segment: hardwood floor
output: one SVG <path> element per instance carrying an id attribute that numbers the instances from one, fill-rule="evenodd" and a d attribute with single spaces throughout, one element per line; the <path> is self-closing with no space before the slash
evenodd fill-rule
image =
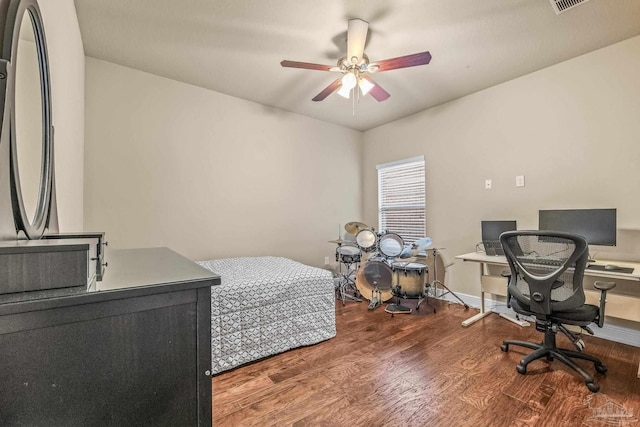
<path id="1" fill-rule="evenodd" d="M 640 426 L 640 379 L 636 379 L 640 353 L 640 348 L 585 336 L 586 351 L 601 358 L 610 371 L 605 375 L 596 374 L 592 364 L 582 363 L 588 372 L 593 373 L 601 388 L 597 395 L 589 392 L 580 377 L 559 362 L 536 361 L 530 366 L 526 375 L 517 374 L 515 366 L 527 349 L 513 347 L 505 354 L 498 346 L 507 338 L 541 341 L 541 335 L 532 327 L 522 328 L 493 314 L 466 328 L 461 327 L 460 322 L 478 311 L 458 305 L 429 299 L 438 308 L 436 313 L 424 305 L 416 313 L 391 316 L 381 307 L 369 312 L 365 303 L 336 304 L 337 337 L 316 345 L 292 350 L 218 375 L 213 378 L 213 417 L 215 426 L 273 425 L 284 426 L 537 426 Z M 570 349 L 569 341 L 559 336 L 559 345 Z M 618 409 L 617 419 L 610 412 Z"/>

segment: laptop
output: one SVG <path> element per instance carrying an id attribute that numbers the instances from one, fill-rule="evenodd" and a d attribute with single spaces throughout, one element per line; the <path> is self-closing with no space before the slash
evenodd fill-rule
<path id="1" fill-rule="evenodd" d="M 515 220 L 504 220 L 500 221 L 481 221 L 482 235 L 482 242 L 487 255 L 497 256 L 504 255 L 504 252 L 500 243 L 499 236 L 504 232 L 517 230 L 517 225 Z"/>

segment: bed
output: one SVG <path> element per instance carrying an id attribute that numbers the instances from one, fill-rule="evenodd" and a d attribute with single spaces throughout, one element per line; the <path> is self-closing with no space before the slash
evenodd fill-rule
<path id="1" fill-rule="evenodd" d="M 221 276 L 221 285 L 212 287 L 211 293 L 212 325 L 212 373 L 216 374 L 256 360 L 302 346 L 311 345 L 334 337 L 336 333 L 335 322 L 335 291 L 331 272 L 281 257 L 240 257 L 197 262 L 202 266 Z"/>

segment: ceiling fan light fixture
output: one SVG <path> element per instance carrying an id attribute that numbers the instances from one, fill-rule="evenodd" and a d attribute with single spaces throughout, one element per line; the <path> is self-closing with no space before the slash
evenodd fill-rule
<path id="1" fill-rule="evenodd" d="M 363 96 L 366 96 L 374 86 L 375 85 L 368 80 L 363 78 L 359 78 L 358 85 Z"/>
<path id="2" fill-rule="evenodd" d="M 347 86 L 342 85 L 341 87 L 336 93 L 341 96 L 347 99 L 349 99 L 350 98 L 351 88 L 345 87 Z"/>
<path id="3" fill-rule="evenodd" d="M 354 73 L 352 72 L 349 72 L 345 73 L 341 80 L 342 82 L 342 87 L 345 88 L 345 86 L 349 90 L 353 89 L 356 85 L 357 83 L 357 79 Z"/>

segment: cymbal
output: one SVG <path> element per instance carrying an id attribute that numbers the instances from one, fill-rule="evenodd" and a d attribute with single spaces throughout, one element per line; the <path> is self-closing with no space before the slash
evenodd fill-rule
<path id="1" fill-rule="evenodd" d="M 400 259 L 404 259 L 409 258 L 415 256 L 415 253 L 414 255 L 411 247 L 405 247 L 399 256 Z"/>
<path id="2" fill-rule="evenodd" d="M 348 222 L 345 226 L 345 229 L 348 233 L 353 235 L 357 235 L 360 230 L 370 228 L 365 224 L 361 222 L 357 222 L 356 221 L 352 222 Z"/>
<path id="3" fill-rule="evenodd" d="M 413 257 L 422 252 L 426 250 L 432 243 L 432 239 L 430 237 L 426 237 L 415 241 L 410 247 L 404 248 L 399 257 L 399 258 L 403 259 Z"/>
<path id="4" fill-rule="evenodd" d="M 344 240 L 340 238 L 336 240 L 331 240 L 327 242 L 332 243 L 340 245 L 347 242 L 347 240 Z"/>
<path id="5" fill-rule="evenodd" d="M 432 243 L 432 238 L 428 237 L 427 237 L 417 240 L 412 245 L 416 248 L 417 252 L 421 252 L 427 249 Z"/>

